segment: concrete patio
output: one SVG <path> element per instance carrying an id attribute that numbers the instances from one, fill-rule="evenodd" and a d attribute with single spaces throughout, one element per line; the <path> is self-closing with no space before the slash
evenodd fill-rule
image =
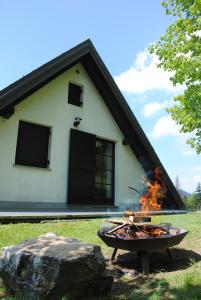
<path id="1" fill-rule="evenodd" d="M 101 218 L 114 217 L 123 217 L 124 211 L 119 211 L 103 210 L 99 211 L 95 210 L 87 210 L 79 209 L 81 210 L 51 211 L 6 211 L 0 212 L 0 223 L 5 223 L 28 222 L 39 222 L 47 220 L 60 220 L 81 219 Z M 164 211 L 153 211 L 149 212 L 149 215 L 159 215 L 164 214 L 162 215 L 177 214 L 184 214 L 188 212 L 184 210 L 166 210 Z M 134 212 L 138 214 L 142 212 Z"/>

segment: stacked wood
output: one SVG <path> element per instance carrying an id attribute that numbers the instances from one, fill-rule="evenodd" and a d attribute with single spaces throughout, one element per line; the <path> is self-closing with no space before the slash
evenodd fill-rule
<path id="1" fill-rule="evenodd" d="M 129 221 L 121 220 L 109 220 L 110 223 L 118 225 L 105 233 L 107 234 L 105 235 L 114 235 L 118 238 L 129 239 L 127 240 L 134 239 L 139 239 L 152 238 L 170 235 L 174 235 L 178 233 L 178 232 L 175 228 L 171 227 L 170 228 L 170 224 L 157 225 L 153 225 L 145 223 L 135 223 L 128 220 Z"/>

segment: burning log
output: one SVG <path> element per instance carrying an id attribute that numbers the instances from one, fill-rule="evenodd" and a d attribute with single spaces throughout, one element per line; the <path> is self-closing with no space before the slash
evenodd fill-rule
<path id="1" fill-rule="evenodd" d="M 113 229 L 108 231 L 107 234 L 111 234 L 122 228 L 128 224 L 124 223 L 114 228 Z"/>
<path id="2" fill-rule="evenodd" d="M 147 216 L 146 217 L 144 213 L 140 213 L 136 214 L 134 211 L 125 211 L 124 213 L 124 217 L 129 219 L 129 221 L 137 223 L 146 222 L 151 222 L 151 217 Z"/>
<path id="3" fill-rule="evenodd" d="M 167 235 L 170 235 L 169 229 L 158 225 L 150 225 L 134 223 L 124 222 L 122 225 L 122 223 L 118 226 L 110 230 L 105 232 L 106 235 L 114 235 L 119 238 L 126 239 L 130 239 L 151 238 Z M 108 222 L 112 222 L 114 221 L 110 221 Z"/>

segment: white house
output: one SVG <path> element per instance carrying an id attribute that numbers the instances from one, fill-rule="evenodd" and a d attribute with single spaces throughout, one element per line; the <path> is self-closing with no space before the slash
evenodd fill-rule
<path id="1" fill-rule="evenodd" d="M 0 92 L 0 209 L 67 209 L 73 206 L 108 207 L 131 206 L 137 209 L 139 194 L 129 188 L 130 185 L 139 191 L 142 187 L 142 177 L 146 177 L 147 173 L 159 166 L 161 166 L 168 190 L 164 208 L 182 208 L 183 204 L 171 181 L 157 156 L 118 88 L 90 40 L 87 40 L 20 79 Z"/>

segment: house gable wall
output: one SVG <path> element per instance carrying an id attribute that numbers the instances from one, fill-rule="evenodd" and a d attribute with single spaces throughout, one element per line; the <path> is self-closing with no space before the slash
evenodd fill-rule
<path id="1" fill-rule="evenodd" d="M 140 178 L 145 175 L 142 168 L 130 147 L 122 145 L 123 136 L 121 132 L 107 107 L 85 70 L 80 63 L 73 67 L 40 89 L 16 106 L 16 112 L 10 119 L 6 120 L 0 119 L 0 135 L 1 139 L 0 156 L 0 181 L 1 185 L 0 194 L 0 201 L 13 201 L 27 203 L 40 203 L 43 205 L 50 203 L 66 204 L 67 200 L 68 165 L 70 128 L 73 128 L 74 117 L 81 117 L 82 120 L 78 129 L 79 130 L 94 134 L 98 137 L 114 141 L 115 143 L 115 204 L 118 205 L 130 202 L 137 201 L 137 195 L 133 192 L 129 190 L 128 186 L 135 186 L 137 189 L 140 185 Z M 50 169 L 44 169 L 14 165 L 19 120 L 21 120 L 52 127 L 50 151 Z M 68 87 L 68 81 L 80 84 L 84 86 L 83 102 L 83 107 L 78 107 L 67 103 Z M 79 73 L 75 71 L 79 69 Z"/>

